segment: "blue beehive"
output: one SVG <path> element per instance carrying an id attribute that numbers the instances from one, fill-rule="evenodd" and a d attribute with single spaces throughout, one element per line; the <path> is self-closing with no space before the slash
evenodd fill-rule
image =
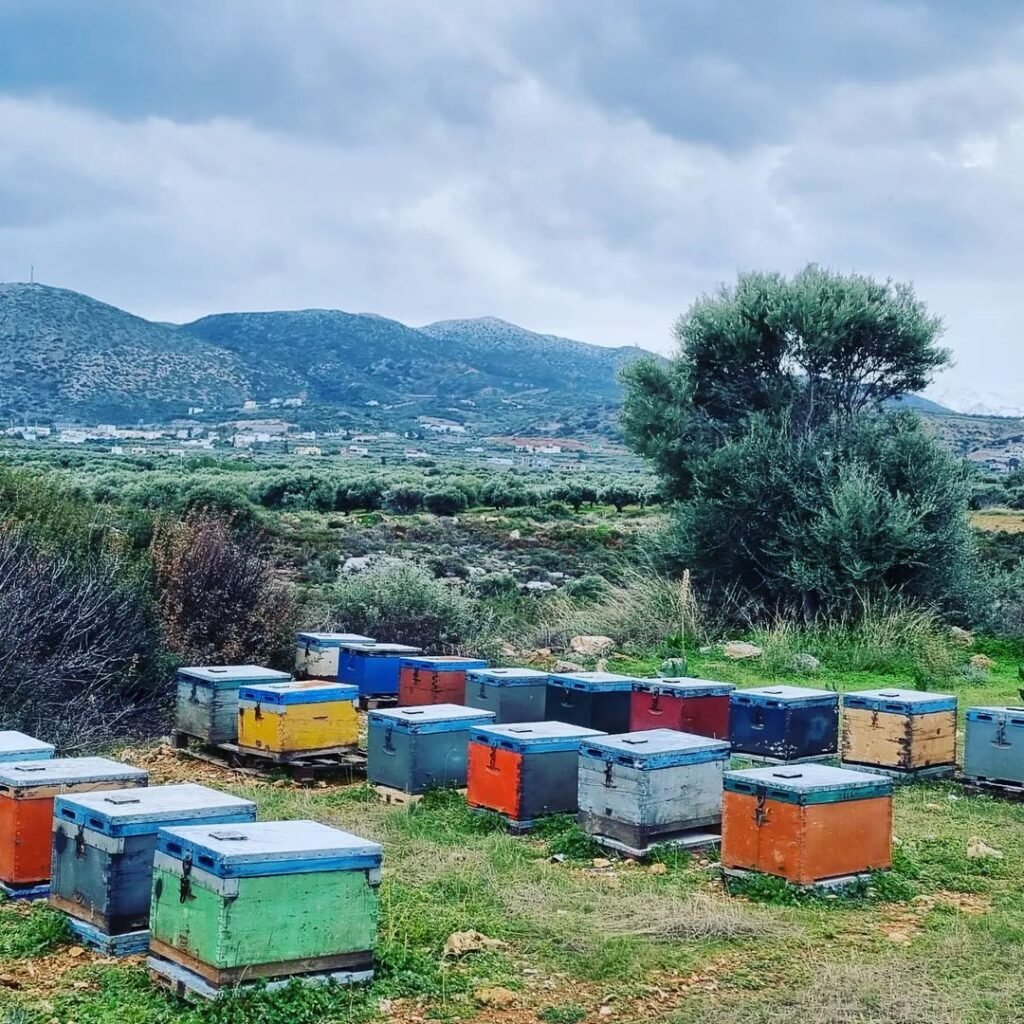
<path id="1" fill-rule="evenodd" d="M 470 733 L 468 786 L 467 799 L 471 806 L 496 812 L 520 827 L 529 828 L 538 818 L 559 813 L 576 813 L 578 809 L 578 786 L 579 750 L 582 743 L 602 735 L 597 730 L 555 721 L 475 727 Z"/>
<path id="2" fill-rule="evenodd" d="M 299 678 L 334 680 L 338 678 L 340 646 L 344 643 L 375 643 L 374 639 L 353 633 L 300 631 L 296 635 L 295 675 Z"/>
<path id="3" fill-rule="evenodd" d="M 177 674 L 177 728 L 179 732 L 198 738 L 209 744 L 234 743 L 237 739 L 238 691 L 242 685 L 290 681 L 290 674 L 254 665 L 210 666 L 180 668 Z"/>
<path id="4" fill-rule="evenodd" d="M 969 707 L 966 717 L 966 732 L 964 754 L 964 773 L 969 779 L 1017 788 L 1024 785 L 1024 707 L 996 707 Z"/>
<path id="5" fill-rule="evenodd" d="M 404 658 L 423 653 L 421 648 L 392 643 L 352 644 L 347 643 L 340 646 L 338 682 L 357 686 L 362 697 L 398 695 L 401 663 Z"/>
<path id="6" fill-rule="evenodd" d="M 194 784 L 184 784 L 127 790 L 104 791 L 57 797 L 54 806 L 52 879 L 49 899 L 52 905 L 71 916 L 73 929 L 88 941 L 94 934 L 98 945 L 121 952 L 139 951 L 147 945 L 153 859 L 159 828 L 180 825 L 254 822 L 257 810 L 254 802 Z M 133 945 L 119 947 L 116 941 L 102 942 L 107 938 L 135 932 Z"/>
<path id="7" fill-rule="evenodd" d="M 578 672 L 569 674 L 554 674 L 549 677 L 545 716 L 546 720 L 562 722 L 613 734 L 629 732 L 630 712 L 633 688 L 638 681 L 634 678 L 606 672 Z"/>
<path id="8" fill-rule="evenodd" d="M 47 760 L 53 758 L 55 750 L 54 746 L 17 731 L 0 731 L 0 762 L 39 760 Z"/>
<path id="9" fill-rule="evenodd" d="M 465 699 L 466 705 L 495 713 L 495 724 L 543 721 L 545 716 L 548 673 L 528 668 L 492 668 L 472 671 L 467 676 Z"/>
<path id="10" fill-rule="evenodd" d="M 437 787 L 464 787 L 466 783 L 467 748 L 470 729 L 493 722 L 494 713 L 458 705 L 441 704 L 376 710 L 368 715 L 367 777 L 370 782 L 409 794 L 418 794 Z"/>
<path id="11" fill-rule="evenodd" d="M 731 696 L 730 713 L 730 735 L 733 752 L 780 761 L 787 761 L 836 755 L 838 748 L 839 694 L 825 690 L 781 685 L 733 691 Z"/>
<path id="12" fill-rule="evenodd" d="M 720 825 L 723 775 L 731 751 L 728 742 L 664 728 L 585 740 L 580 747 L 578 795 L 580 828 L 591 835 L 607 837 L 635 850 L 643 850 L 652 842 L 685 832 Z"/>

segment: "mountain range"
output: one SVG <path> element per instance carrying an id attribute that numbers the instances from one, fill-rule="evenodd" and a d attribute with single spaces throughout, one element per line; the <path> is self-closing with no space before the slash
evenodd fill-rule
<path id="1" fill-rule="evenodd" d="M 0 284 L 0 417 L 120 422 L 167 420 L 199 405 L 208 412 L 238 408 L 247 400 L 303 397 L 307 420 L 313 413 L 361 424 L 409 425 L 422 415 L 484 425 L 490 430 L 559 433 L 613 432 L 621 393 L 617 371 L 644 352 L 636 347 L 609 348 L 533 332 L 494 318 L 443 321 L 417 329 L 378 315 L 326 310 L 216 314 L 182 325 L 151 322 L 74 291 L 35 284 Z"/>

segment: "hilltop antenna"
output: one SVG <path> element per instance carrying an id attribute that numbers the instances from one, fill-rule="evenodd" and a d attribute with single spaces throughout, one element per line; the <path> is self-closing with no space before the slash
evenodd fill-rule
<path id="1" fill-rule="evenodd" d="M 30 265 L 30 284 L 34 284 L 34 265 Z"/>

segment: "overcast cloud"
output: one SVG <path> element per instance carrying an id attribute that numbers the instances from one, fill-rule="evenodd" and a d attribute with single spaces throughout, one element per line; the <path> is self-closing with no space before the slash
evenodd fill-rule
<path id="1" fill-rule="evenodd" d="M 1024 393 L 1024 346 L 1018 341 L 1024 200 L 1024 9 L 1017 1 L 833 0 L 418 0 L 0 0 L 0 280 L 26 279 L 31 263 L 42 281 L 80 290 L 153 319 L 186 320 L 213 311 L 319 306 L 377 312 L 415 324 L 448 317 L 496 315 L 532 328 L 587 340 L 670 350 L 672 320 L 698 295 L 748 268 L 795 270 L 808 261 L 915 281 L 922 296 L 945 317 L 958 364 L 947 385 Z"/>

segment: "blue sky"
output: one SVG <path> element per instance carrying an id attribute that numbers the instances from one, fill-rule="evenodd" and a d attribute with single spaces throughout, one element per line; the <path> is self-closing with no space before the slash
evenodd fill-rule
<path id="1" fill-rule="evenodd" d="M 747 268 L 794 270 L 809 261 L 912 281 L 945 320 L 958 364 L 946 385 L 1024 394 L 1024 346 L 1018 341 L 1024 201 L 1024 4 L 921 0 L 499 0 L 0 0 L 0 280 L 25 279 L 32 263 L 43 281 L 81 290 L 149 317 L 178 321 L 221 310 L 321 306 L 382 313 L 415 324 L 447 317 L 496 315 L 533 328 L 602 343 L 633 343 L 668 352 L 672 321 L 695 297 Z"/>

